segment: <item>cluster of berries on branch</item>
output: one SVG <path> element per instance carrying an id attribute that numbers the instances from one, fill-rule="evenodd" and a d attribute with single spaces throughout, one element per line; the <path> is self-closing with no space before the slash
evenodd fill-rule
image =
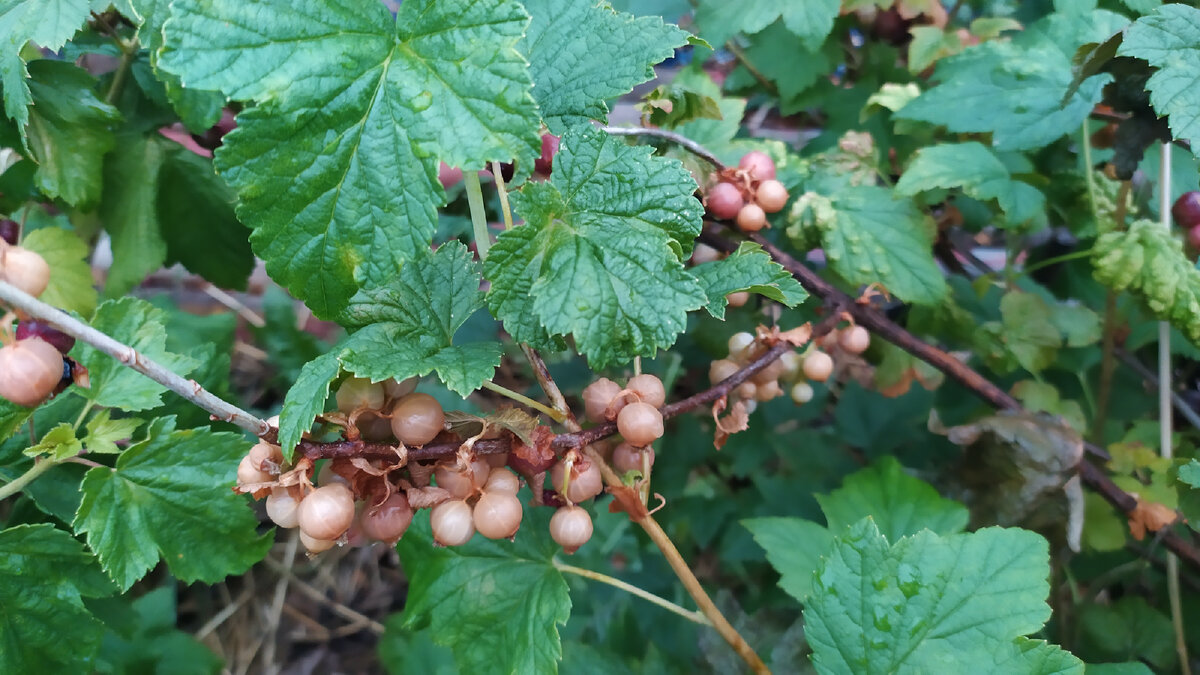
<path id="1" fill-rule="evenodd" d="M 751 151 L 741 158 L 738 167 L 726 169 L 715 174 L 716 182 L 707 191 L 704 202 L 708 213 L 716 219 L 734 221 L 742 232 L 756 232 L 768 226 L 767 214 L 781 211 L 790 197 L 786 188 L 776 177 L 776 165 L 769 155 L 760 151 Z"/>

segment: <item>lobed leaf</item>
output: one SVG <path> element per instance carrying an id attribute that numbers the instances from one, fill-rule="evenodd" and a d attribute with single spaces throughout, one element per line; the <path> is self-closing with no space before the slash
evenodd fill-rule
<path id="1" fill-rule="evenodd" d="M 608 113 L 607 101 L 630 92 L 634 86 L 654 78 L 654 65 L 672 56 L 675 48 L 687 43 L 689 33 L 652 16 L 638 17 L 615 11 L 606 3 L 595 0 L 522 0 L 532 19 L 524 37 L 517 48 L 527 57 L 534 85 L 533 92 L 543 119 L 552 134 L 561 135 L 571 126 L 594 119 L 604 121 Z"/>
<path id="2" fill-rule="evenodd" d="M 437 224 L 436 211 L 446 198 L 437 180 L 438 160 L 453 166 L 478 167 L 492 160 L 530 162 L 541 153 L 537 114 L 528 67 L 516 46 L 527 28 L 528 16 L 516 0 L 409 0 L 398 7 L 395 17 L 381 3 L 330 3 L 316 0 L 260 2 L 179 0 L 163 28 L 165 43 L 158 65 L 180 76 L 186 87 L 219 90 L 234 99 L 258 102 L 238 115 L 238 128 L 227 136 L 216 157 L 218 169 L 239 194 L 238 216 L 253 227 L 252 244 L 271 274 L 324 318 L 343 310 L 360 286 L 379 285 L 402 263 L 428 247 Z"/>
<path id="3" fill-rule="evenodd" d="M 762 31 L 777 20 L 782 19 L 783 24 L 789 31 L 798 36 L 809 51 L 815 51 L 820 47 L 831 30 L 840 8 L 840 0 L 807 0 L 803 2 L 788 0 L 746 0 L 742 2 L 728 2 L 724 0 L 703 0 L 696 9 L 696 21 L 702 29 L 702 35 L 715 45 L 722 45 L 739 32 L 753 34 Z"/>
<path id="4" fill-rule="evenodd" d="M 1029 184 L 1013 178 L 1008 169 L 990 149 L 977 142 L 931 146 L 919 150 L 895 186 L 897 193 L 910 196 L 939 188 L 961 188 L 965 194 L 980 200 L 995 199 L 1011 224 L 1018 225 L 1032 221 L 1045 212 L 1045 196 L 1041 191 Z"/>
<path id="5" fill-rule="evenodd" d="M 1152 105 L 1159 116 L 1166 116 L 1174 136 L 1188 141 L 1195 149 L 1200 143 L 1200 95 L 1196 87 L 1197 72 L 1200 67 L 1200 10 L 1183 4 L 1167 4 L 1140 18 L 1126 30 L 1117 55 L 1143 59 L 1157 68 L 1146 83 Z"/>
<path id="6" fill-rule="evenodd" d="M 808 293 L 790 273 L 772 259 L 757 243 L 743 242 L 735 251 L 722 260 L 702 264 L 693 269 L 710 300 L 705 309 L 716 318 L 723 320 L 727 303 L 726 296 L 731 293 L 743 291 L 753 292 L 790 307 L 795 307 L 808 298 Z"/>
<path id="7" fill-rule="evenodd" d="M 105 571 L 124 591 L 155 566 L 161 556 L 174 576 L 185 582 L 200 581 L 214 583 L 231 574 L 240 574 L 264 556 L 271 543 L 271 536 L 256 534 L 258 521 L 243 499 L 231 491 L 238 463 L 250 446 L 240 434 L 212 432 L 206 428 L 175 430 L 175 417 L 157 418 L 148 429 L 148 438 L 128 448 L 118 459 L 115 468 L 97 467 L 87 472 L 81 487 L 83 498 L 73 524 L 78 533 L 87 535 L 88 546 L 96 552 Z"/>
<path id="8" fill-rule="evenodd" d="M 435 373 L 447 387 L 465 397 L 491 378 L 503 354 L 499 342 L 453 343 L 456 332 L 484 303 L 478 266 L 469 250 L 456 240 L 440 246 L 435 252 L 419 254 L 404 265 L 389 284 L 359 292 L 340 318 L 345 325 L 358 329 L 327 353 L 304 366 L 287 395 L 281 415 L 281 444 L 289 454 L 316 416 L 324 411 L 330 383 L 343 370 L 376 382 L 392 378 L 399 380 Z"/>
<path id="9" fill-rule="evenodd" d="M 34 102 L 27 81 L 28 73 L 21 51 L 30 40 L 44 49 L 59 50 L 83 24 L 89 13 L 88 0 L 4 0 L 0 5 L 0 45 L 0 88 L 3 92 L 5 114 L 16 122 L 23 143 L 27 143 L 26 128 L 29 121 L 29 106 Z"/>
<path id="10" fill-rule="evenodd" d="M 136 298 L 107 301 L 98 308 L 91 322 L 92 327 L 137 351 L 180 375 L 187 375 L 199 364 L 188 356 L 169 352 L 166 347 L 165 313 L 147 302 Z M 72 352 L 89 371 L 91 388 L 74 390 L 97 406 L 119 408 L 128 411 L 147 410 L 161 405 L 164 387 L 87 344 L 80 341 Z"/>
<path id="11" fill-rule="evenodd" d="M 433 544 L 427 519 L 417 519 L 397 546 L 411 582 L 402 618 L 403 626 L 411 630 L 430 629 L 435 641 L 452 649 L 456 663 L 462 672 L 532 673 L 555 672 L 562 651 L 558 627 L 569 619 L 571 604 L 567 584 L 551 560 L 560 549 L 548 536 L 549 509 L 536 509 L 528 514 L 514 542 L 483 540 L 480 536 L 462 547 L 440 547 Z"/>
<path id="12" fill-rule="evenodd" d="M 1048 544 L 1041 536 L 1025 530 L 993 528 L 943 537 L 926 530 L 891 544 L 870 518 L 853 525 L 837 542 L 819 571 L 805 612 L 806 634 L 813 649 L 813 661 L 819 672 L 953 672 L 967 667 L 984 672 L 1082 672 L 1083 664 L 1069 655 L 1023 636 L 1041 629 L 1051 612 L 1045 600 L 1049 590 Z"/>
<path id="13" fill-rule="evenodd" d="M 81 672 L 94 670 L 93 655 L 99 647 L 104 630 L 101 622 L 86 609 L 82 597 L 101 597 L 113 593 L 111 585 L 97 567 L 95 561 L 71 535 L 46 524 L 17 526 L 0 531 L 0 670 L 12 673 Z M 64 630 L 69 630 L 71 644 L 63 645 Z"/>
<path id="14" fill-rule="evenodd" d="M 933 232 L 931 222 L 908 200 L 897 199 L 890 189 L 870 185 L 846 186 L 828 198 L 810 193 L 796 200 L 789 215 L 789 235 L 803 244 L 808 226 L 815 227 L 819 233 L 826 256 L 836 272 L 852 283 L 861 284 L 881 283 L 890 292 L 907 301 L 922 304 L 934 304 L 947 293 L 945 280 L 932 255 Z"/>
<path id="15" fill-rule="evenodd" d="M 577 349 L 596 367 L 627 360 L 637 355 L 652 355 L 660 348 L 669 347 L 685 327 L 687 312 L 703 306 L 706 299 L 702 286 L 681 264 L 700 229 L 701 204 L 692 196 L 696 183 L 677 161 L 650 156 L 650 148 L 632 147 L 593 128 L 574 128 L 563 136 L 550 182 L 531 184 L 513 196 L 514 205 L 526 223 L 500 234 L 485 264 L 485 276 L 493 283 L 487 297 L 493 313 L 504 322 L 506 330 L 518 341 L 545 344 L 550 336 L 573 336 Z"/>

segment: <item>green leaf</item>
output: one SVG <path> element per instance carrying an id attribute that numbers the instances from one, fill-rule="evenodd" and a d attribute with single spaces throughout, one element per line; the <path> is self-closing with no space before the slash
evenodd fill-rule
<path id="1" fill-rule="evenodd" d="M 706 308 L 711 315 L 723 320 L 727 304 L 726 297 L 729 293 L 748 291 L 759 294 L 793 308 L 807 299 L 808 294 L 795 278 L 767 255 L 757 243 L 743 242 L 738 249 L 722 260 L 702 264 L 693 269 L 710 300 Z"/>
<path id="2" fill-rule="evenodd" d="M 557 627 L 569 619 L 571 604 L 567 584 L 551 560 L 560 549 L 547 535 L 548 509 L 535 509 L 525 514 L 525 522 L 515 542 L 485 540 L 479 537 L 460 547 L 436 547 L 432 543 L 427 519 L 418 519 L 397 546 L 411 583 L 403 614 L 404 626 L 411 630 L 430 628 L 436 643 L 450 647 L 461 672 L 534 673 L 555 672 L 562 651 Z"/>
<path id="3" fill-rule="evenodd" d="M 1186 464 L 1178 468 L 1178 479 L 1181 481 L 1194 488 L 1200 488 L 1200 461 L 1193 459 Z"/>
<path id="4" fill-rule="evenodd" d="M 60 49 L 83 24 L 89 13 L 88 0 L 3 0 L 0 4 L 0 60 L 0 84 L 3 91 L 5 114 L 15 122 L 20 134 L 22 143 L 26 142 L 26 126 L 29 120 L 28 106 L 33 102 L 26 79 L 28 74 L 20 51 L 31 41 L 40 47 L 53 51 Z"/>
<path id="5" fill-rule="evenodd" d="M 186 269 L 223 288 L 245 289 L 256 262 L 248 240 L 249 231 L 237 220 L 234 210 L 235 196 L 214 171 L 211 161 L 176 146 L 168 151 L 160 168 L 157 185 L 157 216 L 166 245 L 166 264 L 181 263 Z"/>
<path id="6" fill-rule="evenodd" d="M 162 235 L 156 211 L 157 180 L 167 149 L 165 140 L 156 136 L 144 136 L 139 133 L 119 134 L 117 147 L 109 157 L 105 168 L 103 201 L 100 206 L 99 215 L 112 239 L 113 263 L 108 275 L 105 290 L 106 297 L 115 298 L 125 295 L 136 286 L 151 272 L 160 268 L 166 261 L 167 247 Z"/>
<path id="7" fill-rule="evenodd" d="M 980 200 L 995 199 L 1011 224 L 1017 225 L 1029 222 L 1042 215 L 1045 209 L 1045 197 L 1041 191 L 1029 184 L 1013 178 L 1008 169 L 990 149 L 977 142 L 945 144 L 920 149 L 895 186 L 896 192 L 903 195 L 911 195 L 940 188 L 961 188 L 965 194 Z"/>
<path id="8" fill-rule="evenodd" d="M 138 17 L 127 17 L 133 19 L 140 18 L 138 33 L 139 42 L 147 49 L 155 78 L 160 82 L 166 98 L 190 132 L 199 133 L 211 127 L 220 120 L 226 99 L 220 92 L 183 87 L 178 76 L 164 71 L 158 67 L 158 60 L 163 42 L 163 27 L 170 15 L 170 4 L 168 0 L 138 0 Z"/>
<path id="9" fill-rule="evenodd" d="M 84 316 L 89 315 L 95 310 L 97 299 L 89 258 L 89 246 L 72 231 L 56 227 L 45 227 L 30 231 L 23 237 L 21 244 L 44 258 L 52 270 L 48 286 L 40 297 L 42 301 L 69 312 L 74 312 Z"/>
<path id="10" fill-rule="evenodd" d="M 1100 74 L 1084 81 L 1064 107 L 1058 103 L 1072 81 L 1071 60 L 1054 45 L 1039 43 L 1023 47 L 1008 42 L 992 41 L 969 48 L 938 63 L 934 78 L 941 82 L 896 112 L 898 118 L 934 123 L 956 133 L 991 133 L 993 146 L 1002 150 L 1023 150 L 1041 147 L 1078 128 L 1101 97 L 1101 89 L 1111 77 Z"/>
<path id="11" fill-rule="evenodd" d="M 100 672 L 123 673 L 170 673 L 177 675 L 215 674 L 221 672 L 222 661 L 206 647 L 189 634 L 176 629 L 177 614 L 176 591 L 173 583 L 156 588 L 117 610 L 120 621 L 115 621 L 105 616 L 108 631 L 98 657 L 107 667 Z"/>
<path id="12" fill-rule="evenodd" d="M 485 263 L 485 274 L 492 283 L 488 298 L 493 314 L 500 318 L 513 338 L 521 342 L 546 343 L 545 335 L 574 336 L 576 346 L 594 368 L 628 360 L 637 355 L 652 356 L 659 349 L 671 346 L 686 324 L 686 312 L 704 306 L 706 298 L 700 283 L 686 271 L 679 259 L 688 253 L 700 228 L 701 204 L 692 196 L 696 183 L 677 161 L 653 157 L 649 147 L 632 147 L 597 130 L 581 126 L 564 135 L 554 165 L 552 182 L 530 184 L 512 196 L 515 208 L 527 222 L 500 234 Z"/>
<path id="13" fill-rule="evenodd" d="M 81 597 L 100 597 L 112 592 L 111 586 L 97 567 L 94 560 L 72 536 L 49 525 L 20 525 L 0 532 L 0 670 L 12 673 L 88 672 L 93 669 L 92 657 L 98 648 L 104 627 L 84 606 Z M 69 632 L 69 643 L 64 643 L 64 632 Z"/>
<path id="14" fill-rule="evenodd" d="M 25 450 L 25 455 L 35 457 L 46 453 L 51 459 L 58 460 L 77 455 L 83 450 L 83 444 L 76 437 L 75 430 L 71 424 L 61 423 L 43 435 L 39 442 Z"/>
<path id="15" fill-rule="evenodd" d="M 999 333 L 1008 350 L 1014 355 L 1020 365 L 1031 372 L 1037 373 L 1053 364 L 1059 348 L 1062 344 L 1062 336 L 1054 321 L 1052 309 L 1042 298 L 1031 293 L 1012 291 L 1004 295 L 1000 302 L 1002 319 Z"/>
<path id="16" fill-rule="evenodd" d="M 853 525 L 837 542 L 819 570 L 805 613 L 806 631 L 817 669 L 822 672 L 952 672 L 967 669 L 984 672 L 1082 672 L 1082 663 L 1039 642 L 1018 639 L 1041 629 L 1051 612 L 1045 601 L 1049 590 L 1048 544 L 1041 536 L 1025 530 L 993 528 L 942 537 L 927 530 L 890 544 L 870 518 Z"/>
<path id="17" fill-rule="evenodd" d="M 330 384 L 341 372 L 341 364 L 335 347 L 335 351 L 331 351 L 305 364 L 301 369 L 298 377 L 287 393 L 280 413 L 279 434 L 279 441 L 286 459 L 291 460 L 293 450 L 305 433 L 309 432 L 315 417 L 325 411 L 325 403 L 329 396 Z"/>
<path id="18" fill-rule="evenodd" d="M 129 439 L 143 423 L 142 419 L 132 418 L 112 419 L 109 409 L 105 409 L 88 421 L 86 427 L 87 433 L 82 442 L 90 454 L 118 454 L 122 450 L 116 445 L 116 441 Z"/>
<path id="19" fill-rule="evenodd" d="M 746 0 L 742 2 L 730 2 L 723 0 L 703 0 L 696 11 L 696 21 L 702 29 L 702 35 L 714 45 L 722 45 L 739 32 L 750 34 L 758 33 L 780 18 L 788 30 L 798 36 L 809 51 L 817 51 L 832 28 L 840 8 L 840 0 L 807 0 L 803 2 L 788 0 Z"/>
<path id="20" fill-rule="evenodd" d="M 863 185 L 841 188 L 831 199 L 810 192 L 796 200 L 789 215 L 788 235 L 803 243 L 806 227 L 814 227 L 819 231 L 825 253 L 835 271 L 850 282 L 858 284 L 880 283 L 891 293 L 906 301 L 922 304 L 935 304 L 947 293 L 945 281 L 932 256 L 933 225 L 909 200 L 896 198 L 890 190 L 875 186 Z"/>
<path id="21" fill-rule="evenodd" d="M 1200 144 L 1200 117 L 1195 113 L 1200 104 L 1200 94 L 1195 85 L 1197 71 L 1200 67 L 1200 10 L 1181 4 L 1167 4 L 1134 22 L 1126 31 L 1117 55 L 1143 59 L 1157 69 L 1146 83 L 1152 105 L 1159 116 L 1166 116 L 1174 137 L 1189 141 L 1194 149 Z"/>
<path id="22" fill-rule="evenodd" d="M 769 562 L 781 575 L 779 586 L 786 592 L 801 602 L 806 602 L 812 591 L 815 572 L 821 560 L 831 549 L 835 540 L 828 529 L 813 522 L 799 518 L 767 517 L 743 520 L 742 524 L 750 531 L 756 541 L 765 551 Z"/>
<path id="23" fill-rule="evenodd" d="M 343 314 L 342 322 L 349 327 L 363 327 L 345 340 L 339 353 L 344 368 L 358 376 L 378 382 L 393 377 L 398 381 L 434 371 L 449 388 L 465 397 L 490 378 L 500 362 L 502 347 L 496 342 L 453 345 L 455 334 L 467 319 L 485 304 L 478 267 L 470 251 L 458 241 L 445 243 L 432 254 L 420 254 L 405 264 L 390 283 L 382 287 L 360 292 Z"/>
<path id="24" fill-rule="evenodd" d="M 517 48 L 528 58 L 534 85 L 533 92 L 544 120 L 552 134 L 561 135 L 568 127 L 593 119 L 605 121 L 608 113 L 607 100 L 615 99 L 654 77 L 653 66 L 673 55 L 675 48 L 686 44 L 689 34 L 675 26 L 663 23 L 660 17 L 636 17 L 615 11 L 606 3 L 595 0 L 524 0 L 523 4 L 532 18 L 524 38 Z"/>
<path id="25" fill-rule="evenodd" d="M 106 302 L 99 307 L 91 323 L 92 327 L 133 348 L 141 355 L 155 361 L 184 377 L 198 365 L 191 357 L 169 352 L 166 348 L 165 316 L 163 311 L 140 299 L 125 298 Z M 78 393 L 99 406 L 119 408 L 129 411 L 145 410 L 161 405 L 164 387 L 89 345 L 80 342 L 73 352 L 81 363 L 88 368 L 91 382 L 90 389 L 76 389 Z"/>
<path id="26" fill-rule="evenodd" d="M 35 409 L 23 407 L 11 402 L 4 398 L 0 398 L 0 440 L 7 439 L 14 435 L 22 426 L 31 415 Z"/>
<path id="27" fill-rule="evenodd" d="M 115 146 L 111 127 L 120 117 L 117 110 L 97 97 L 93 90 L 97 81 L 86 71 L 64 61 L 38 60 L 29 65 L 32 102 L 26 131 L 31 155 L 39 166 L 34 175 L 35 185 L 48 197 L 60 199 L 73 206 L 90 207 L 101 198 L 103 156 Z"/>
<path id="28" fill-rule="evenodd" d="M 1169 231 L 1158 223 L 1147 220 L 1137 220 L 1127 230 L 1110 232 L 1101 235 L 1093 247 L 1093 261 L 1095 279 L 1117 291 L 1129 290 L 1142 299 L 1155 317 L 1169 321 L 1183 332 L 1193 343 L 1200 344 L 1200 272 L 1184 255 L 1181 242 L 1175 239 Z"/>
<path id="29" fill-rule="evenodd" d="M 234 99 L 258 102 L 238 115 L 238 126 L 217 153 L 217 167 L 239 196 L 238 216 L 256 228 L 251 240 L 270 273 L 324 318 L 344 308 L 364 280 L 376 285 L 389 277 L 400 262 L 427 248 L 437 224 L 436 210 L 445 200 L 437 177 L 438 161 L 471 169 L 492 160 L 530 162 L 540 154 L 539 124 L 527 63 L 516 47 L 529 20 L 516 0 L 408 0 L 392 15 L 382 3 L 330 4 L 316 0 L 277 0 L 251 5 L 235 0 L 173 2 L 159 66 L 180 76 L 186 87 L 219 90 Z M 405 179 L 402 190 L 391 184 L 398 175 Z"/>
<path id="30" fill-rule="evenodd" d="M 903 466 L 893 457 L 887 456 L 865 469 L 859 471 L 846 478 L 842 486 L 827 495 L 816 495 L 831 532 L 837 535 L 869 515 L 881 534 L 891 542 L 927 529 L 939 535 L 949 535 L 961 532 L 968 523 L 969 513 L 962 504 L 941 497 L 931 485 L 906 473 Z"/>
<path id="31" fill-rule="evenodd" d="M 455 333 L 484 303 L 478 268 L 469 250 L 458 241 L 445 243 L 433 253 L 418 254 L 385 286 L 360 292 L 340 318 L 347 326 L 359 328 L 330 352 L 305 365 L 287 395 L 281 415 L 281 444 L 289 454 L 303 432 L 308 431 L 315 416 L 323 411 L 331 380 L 337 377 L 341 369 L 376 382 L 392 378 L 401 380 L 434 372 L 447 387 L 465 397 L 491 378 L 504 350 L 498 342 L 454 344 Z"/>
<path id="32" fill-rule="evenodd" d="M 248 449 L 248 443 L 240 434 L 212 432 L 205 428 L 176 431 L 174 417 L 158 418 L 149 427 L 148 438 L 127 449 L 118 459 L 115 468 L 97 467 L 87 472 L 82 485 L 83 498 L 73 524 L 78 533 L 86 534 L 89 547 L 98 554 L 103 568 L 124 591 L 158 563 L 160 552 L 172 574 L 184 582 L 203 581 L 212 584 L 231 574 L 240 574 L 262 558 L 271 544 L 271 536 L 256 534 L 257 519 L 242 498 L 232 492 L 238 462 Z"/>

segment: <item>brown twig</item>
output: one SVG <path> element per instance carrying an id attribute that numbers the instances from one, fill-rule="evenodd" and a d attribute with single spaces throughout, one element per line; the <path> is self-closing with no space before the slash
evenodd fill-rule
<path id="1" fill-rule="evenodd" d="M 630 519 L 641 527 L 660 550 L 671 567 L 699 608 L 712 624 L 714 629 L 727 641 L 755 673 L 770 673 L 769 669 L 753 649 L 730 623 L 708 595 L 669 537 L 653 517 L 644 510 L 636 514 L 630 513 Z M 589 445 L 584 450 L 590 460 L 599 467 L 607 484 L 614 488 L 625 489 L 621 479 L 595 448 Z M 736 374 L 718 385 L 723 385 L 736 377 Z"/>
<path id="2" fill-rule="evenodd" d="M 713 165 L 717 170 L 722 171 L 728 167 L 712 152 L 698 143 L 678 133 L 664 129 L 649 127 L 622 127 L 604 126 L 600 129 L 611 135 L 642 136 L 660 138 L 667 140 L 684 148 Z"/>
<path id="3" fill-rule="evenodd" d="M 848 307 L 856 322 L 957 380 L 992 406 L 1002 410 L 1023 410 L 1022 406 L 1011 396 L 966 365 L 942 351 L 925 343 L 869 306 L 851 302 Z M 786 269 L 810 292 L 826 301 L 851 300 L 848 296 L 832 286 L 791 256 L 755 233 L 751 238 L 762 246 L 774 260 Z M 1085 458 L 1079 463 L 1077 470 L 1084 483 L 1123 513 L 1129 514 L 1137 507 L 1137 500 L 1114 483 L 1111 478 Z M 1164 546 L 1194 567 L 1200 570 L 1200 551 L 1172 529 L 1161 533 Z M 702 237 L 705 242 L 721 251 L 730 252 L 736 249 L 736 244 L 706 229 Z M 1091 443 L 1084 443 L 1088 452 L 1108 459 L 1108 455 L 1103 449 Z"/>

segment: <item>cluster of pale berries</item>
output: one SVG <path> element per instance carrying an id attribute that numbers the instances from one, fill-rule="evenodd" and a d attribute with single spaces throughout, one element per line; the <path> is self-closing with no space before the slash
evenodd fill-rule
<path id="1" fill-rule="evenodd" d="M 489 454 L 461 463 L 457 457 L 428 468 L 417 464 L 386 466 L 379 460 L 371 460 L 369 469 L 349 459 L 330 459 L 317 475 L 316 486 L 311 483 L 312 464 L 306 460 L 291 467 L 284 463 L 280 447 L 259 441 L 242 461 L 238 470 L 239 491 L 266 498 L 266 515 L 282 528 L 299 528 L 301 541 L 310 553 L 319 553 L 339 543 L 352 545 L 375 541 L 393 543 L 401 538 L 411 523 L 417 507 L 431 506 L 430 519 L 434 541 L 445 546 L 463 545 L 477 533 L 489 539 L 513 538 L 520 526 L 524 509 L 518 497 L 522 478 L 508 468 L 510 454 Z M 351 377 L 340 386 L 336 395 L 339 413 L 325 416 L 346 424 L 346 437 L 416 447 L 430 442 L 445 430 L 445 413 L 434 398 L 414 391 L 415 381 L 374 383 Z M 524 471 L 543 480 L 547 472 L 561 504 L 549 523 L 550 534 L 569 554 L 591 538 L 593 526 L 589 513 L 575 504 L 595 497 L 604 490 L 599 467 L 575 450 L 552 463 Z M 643 394 L 617 389 L 623 400 L 628 398 L 633 412 L 623 416 L 625 430 L 643 446 L 662 434 L 662 419 L 656 408 L 650 410 L 657 419 L 657 435 L 648 438 L 638 418 Z M 410 502 L 408 489 L 429 486 L 430 473 L 439 492 L 434 500 L 425 491 L 422 503 Z M 660 381 L 650 377 L 657 386 L 659 405 L 666 396 Z"/>
<path id="2" fill-rule="evenodd" d="M 759 151 L 751 151 L 742 157 L 736 169 L 727 169 L 716 174 L 717 181 L 708 191 L 704 201 L 708 213 L 715 218 L 723 220 L 734 220 L 741 231 L 756 232 L 767 226 L 767 214 L 782 211 L 789 197 L 786 187 L 776 179 L 776 164 L 767 154 Z"/>
<path id="3" fill-rule="evenodd" d="M 0 396 L 16 404 L 29 407 L 37 406 L 72 380 L 72 365 L 63 357 L 74 345 L 75 339 L 43 323 L 28 318 L 17 312 L 20 321 L 15 332 L 15 338 L 9 334 L 9 322 L 0 328 L 0 334 L 5 344 L 0 349 Z M 35 297 L 41 296 L 49 284 L 51 270 L 44 258 L 35 252 L 14 244 L 19 227 L 12 220 L 0 220 L 0 279 Z"/>
<path id="4" fill-rule="evenodd" d="M 796 404 L 808 403 L 815 396 L 811 382 L 826 382 L 834 371 L 834 359 L 828 352 L 836 348 L 850 354 L 862 354 L 870 345 L 870 333 L 860 326 L 851 325 L 831 332 L 820 341 L 823 349 L 814 345 L 803 354 L 792 351 L 783 354 L 733 390 L 732 397 L 745 401 L 749 413 L 753 411 L 759 402 L 768 401 L 788 393 Z M 727 358 L 712 361 L 709 371 L 710 382 L 714 385 L 728 378 L 761 356 L 769 349 L 748 332 L 738 332 L 728 340 L 729 352 Z"/>

